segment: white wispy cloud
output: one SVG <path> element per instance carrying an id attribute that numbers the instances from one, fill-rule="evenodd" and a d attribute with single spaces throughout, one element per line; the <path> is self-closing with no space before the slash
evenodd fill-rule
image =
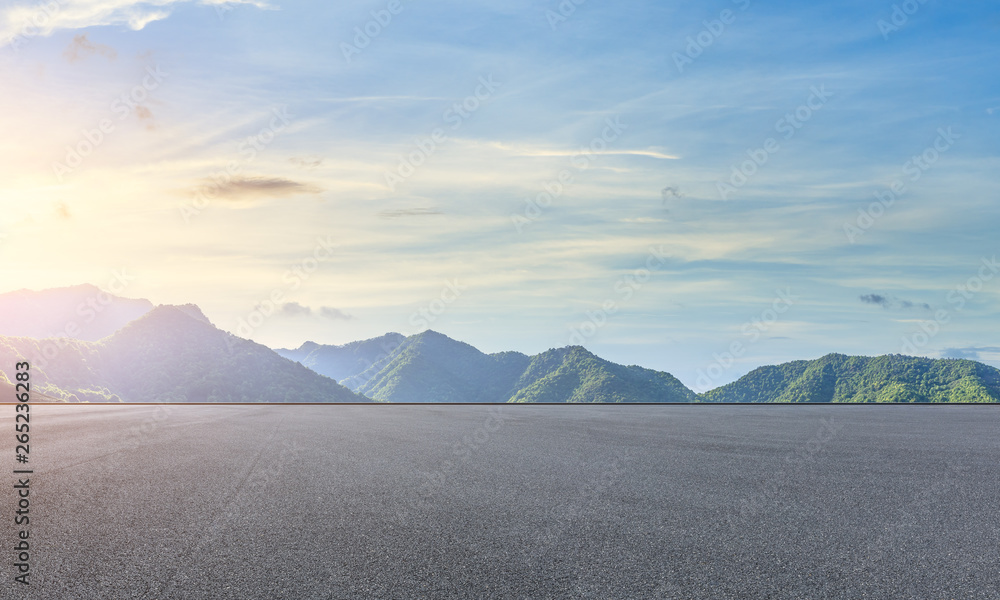
<path id="1" fill-rule="evenodd" d="M 495 141 L 467 140 L 456 140 L 467 147 L 494 149 L 511 156 L 530 157 L 572 157 L 581 154 L 581 149 L 549 147 L 520 144 L 512 144 Z M 621 155 L 644 156 L 666 160 L 679 160 L 680 156 L 666 153 L 663 148 L 650 147 L 642 149 L 611 149 L 599 150 L 587 148 L 584 153 L 592 155 Z"/>
<path id="2" fill-rule="evenodd" d="M 133 30 L 141 30 L 150 23 L 169 17 L 175 5 L 187 2 L 196 2 L 201 5 L 218 6 L 242 4 L 255 6 L 259 8 L 272 8 L 262 0 L 51 0 L 47 2 L 29 2 L 21 0 L 13 0 L 0 7 L 0 47 L 10 44 L 19 38 L 38 36 L 48 36 L 59 30 L 77 30 L 95 26 L 124 25 Z"/>

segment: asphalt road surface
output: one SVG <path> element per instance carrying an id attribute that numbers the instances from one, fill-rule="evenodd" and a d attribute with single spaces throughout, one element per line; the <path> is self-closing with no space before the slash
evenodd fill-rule
<path id="1" fill-rule="evenodd" d="M 1000 599 L 1000 407 L 867 406 L 32 406 L 30 461 L 30 587 L 13 582 L 16 545 L 13 406 L 0 406 L 0 466 L 4 470 L 0 598 L 102 599 L 575 598 Z"/>

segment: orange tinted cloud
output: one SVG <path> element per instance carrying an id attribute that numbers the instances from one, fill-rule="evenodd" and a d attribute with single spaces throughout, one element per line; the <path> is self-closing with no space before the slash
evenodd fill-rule
<path id="1" fill-rule="evenodd" d="M 112 60 L 117 59 L 117 51 L 110 47 L 102 44 L 95 44 L 88 39 L 87 34 L 81 34 L 75 36 L 62 55 L 70 62 L 75 62 L 92 55 L 98 54 Z"/>

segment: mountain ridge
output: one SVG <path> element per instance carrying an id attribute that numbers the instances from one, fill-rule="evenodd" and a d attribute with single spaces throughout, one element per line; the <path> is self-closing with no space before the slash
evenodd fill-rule
<path id="1" fill-rule="evenodd" d="M 0 336 L 42 339 L 57 337 L 66 337 L 88 341 L 97 341 L 109 335 L 153 309 L 154 305 L 149 300 L 127 298 L 110 293 L 90 284 L 71 286 L 37 291 L 24 288 L 16 291 L 0 294 Z M 115 282 L 124 287 L 125 283 Z"/>
<path id="2" fill-rule="evenodd" d="M 0 295 L 0 327 L 0 393 L 11 395 L 10 373 L 15 363 L 25 360 L 32 362 L 32 392 L 39 401 L 188 402 L 325 402 L 470 403 L 1000 403 L 1000 369 L 968 359 L 935 359 L 900 355 L 854 356 L 832 353 L 818 358 L 758 367 L 737 380 L 701 394 L 694 393 L 670 373 L 607 361 L 581 346 L 556 347 L 534 355 L 513 351 L 486 354 L 469 344 L 430 329 L 408 337 L 395 332 L 339 345 L 323 345 L 311 340 L 294 349 L 272 349 L 216 328 L 196 304 L 163 305 L 117 297 L 89 284 L 39 292 L 25 289 Z M 65 318 L 68 308 L 76 315 L 106 314 L 99 327 L 73 333 L 67 325 L 57 337 L 7 336 L 2 331 L 43 330 Z M 21 324 L 16 318 L 31 308 L 30 320 Z M 43 299 L 40 309 L 30 303 Z M 82 339 L 105 333 L 97 340 Z"/>
<path id="3" fill-rule="evenodd" d="M 341 379 L 341 383 L 380 402 L 461 402 L 522 403 L 587 402 L 620 403 L 630 402 L 761 403 L 875 402 L 916 403 L 1000 402 L 1000 370 L 978 362 L 964 359 L 937 359 L 892 355 L 869 357 L 831 353 L 822 357 L 759 367 L 734 382 L 697 395 L 670 374 L 634 365 L 624 366 L 604 360 L 578 345 L 551 349 L 533 356 L 511 351 L 489 354 L 430 329 L 405 339 L 390 352 L 386 352 L 361 371 Z M 324 345 L 307 342 L 309 353 L 323 352 Z"/>
<path id="4" fill-rule="evenodd" d="M 284 357 L 297 362 L 339 382 L 345 378 L 365 370 L 393 351 L 406 338 L 400 334 L 391 332 L 378 337 L 356 341 L 341 345 L 322 345 L 308 340 L 296 349 L 276 349 L 275 352 Z"/>
<path id="5" fill-rule="evenodd" d="M 210 323 L 196 307 L 160 305 L 98 342 L 69 339 L 36 339 L 21 337 L 0 337 L 0 371 L 7 370 L 20 360 L 31 361 L 33 389 L 64 401 L 139 402 L 370 402 L 333 381 L 277 354 L 264 346 L 220 330 Z"/>
<path id="6" fill-rule="evenodd" d="M 581 347 L 554 348 L 534 356 L 512 351 L 486 354 L 473 347 L 431 329 L 401 340 L 392 350 L 381 355 L 363 370 L 338 380 L 349 388 L 381 402 L 436 403 L 577 402 L 581 403 L 658 402 L 693 402 L 697 396 L 671 375 L 639 367 L 617 365 L 598 357 Z M 323 347 L 311 342 L 303 345 L 313 357 L 319 354 Z M 315 363 L 311 367 L 323 369 L 323 364 Z M 343 349 L 351 344 L 326 348 Z M 335 372 L 319 370 L 330 377 Z"/>

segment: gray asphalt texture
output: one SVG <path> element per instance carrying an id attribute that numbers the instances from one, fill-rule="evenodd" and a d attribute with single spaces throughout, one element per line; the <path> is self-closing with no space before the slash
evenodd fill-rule
<path id="1" fill-rule="evenodd" d="M 1000 407 L 816 406 L 33 406 L 31 505 L 32 586 L 13 584 L 14 501 L 11 482 L 0 493 L 4 535 L 0 562 L 1 598 L 101 599 L 574 598 L 1000 599 L 1000 466 Z M 13 481 L 13 406 L 0 406 L 0 450 L 8 483 Z"/>

